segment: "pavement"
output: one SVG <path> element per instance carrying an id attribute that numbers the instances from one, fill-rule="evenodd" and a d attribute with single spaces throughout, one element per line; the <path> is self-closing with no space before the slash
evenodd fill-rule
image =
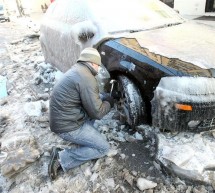
<path id="1" fill-rule="evenodd" d="M 203 15 L 182 15 L 185 19 L 192 20 L 194 20 L 198 22 L 203 23 L 208 25 L 213 26 L 215 27 L 215 13 L 206 13 Z"/>

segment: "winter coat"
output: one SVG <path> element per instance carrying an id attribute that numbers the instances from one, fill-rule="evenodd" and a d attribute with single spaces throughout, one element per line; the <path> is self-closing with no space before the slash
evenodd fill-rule
<path id="1" fill-rule="evenodd" d="M 110 111 L 110 106 L 109 102 L 105 101 L 102 102 L 99 96 L 99 92 L 98 85 L 95 75 L 97 74 L 95 70 L 87 63 L 82 62 L 81 64 L 80 62 L 74 65 L 73 65 L 71 69 L 66 72 L 62 79 L 60 79 L 54 87 L 51 95 L 50 102 L 50 110 L 49 114 L 50 118 L 50 128 L 52 132 L 58 133 L 62 133 L 72 131 L 77 129 L 83 125 L 86 120 L 91 119 L 100 119 L 106 114 Z"/>

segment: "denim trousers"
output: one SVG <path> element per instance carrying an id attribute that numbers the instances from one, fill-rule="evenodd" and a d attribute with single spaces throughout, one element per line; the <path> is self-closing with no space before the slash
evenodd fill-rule
<path id="1" fill-rule="evenodd" d="M 59 161 L 64 171 L 65 172 L 82 164 L 88 161 L 93 159 L 100 158 L 106 155 L 109 150 L 109 144 L 106 140 L 93 126 L 92 122 L 88 121 L 86 122 L 85 122 L 83 126 L 78 129 L 74 131 L 59 134 L 60 137 L 65 140 L 73 143 L 78 145 L 77 147 L 71 148 L 67 148 L 62 151 L 59 152 Z"/>

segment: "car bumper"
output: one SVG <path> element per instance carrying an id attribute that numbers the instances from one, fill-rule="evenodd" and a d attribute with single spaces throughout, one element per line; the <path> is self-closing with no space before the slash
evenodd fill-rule
<path id="1" fill-rule="evenodd" d="M 152 120 L 153 126 L 159 127 L 160 129 L 174 131 L 186 131 L 184 130 L 199 132 L 207 130 L 215 129 L 215 78 L 204 78 L 199 81 L 197 81 L 198 78 L 187 78 L 188 82 L 185 83 L 189 86 L 185 86 L 186 88 L 179 88 L 184 86 L 183 83 L 181 84 L 173 83 L 167 84 L 163 87 L 159 84 L 154 93 L 154 97 L 151 102 L 152 106 Z M 196 81 L 194 84 L 189 82 L 190 81 Z M 201 84 L 198 84 L 203 80 L 205 81 Z M 209 85 L 205 84 L 208 80 Z M 166 79 L 167 83 L 169 81 L 167 77 Z"/>

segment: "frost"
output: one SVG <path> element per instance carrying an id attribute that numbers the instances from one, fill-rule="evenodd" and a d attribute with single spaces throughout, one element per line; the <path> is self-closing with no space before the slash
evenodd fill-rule
<path id="1" fill-rule="evenodd" d="M 180 93 L 186 95 L 214 95 L 215 93 L 215 80 L 214 78 L 198 77 L 166 77 L 162 78 L 157 88 L 171 91 L 174 93 Z"/>
<path id="2" fill-rule="evenodd" d="M 199 178 L 206 182 L 210 183 L 215 179 L 212 177 L 215 173 L 213 171 L 215 167 L 215 147 L 214 138 L 207 135 L 196 134 L 190 133 L 184 133 L 182 132 L 175 136 L 164 134 L 159 134 L 158 136 L 159 140 L 157 158 L 166 165 L 165 159 L 169 160 L 177 166 L 182 169 L 180 175 L 183 175 L 191 180 L 199 180 Z M 185 171 L 189 171 L 188 175 Z M 180 176 L 178 177 L 184 177 Z"/>
<path id="3" fill-rule="evenodd" d="M 143 178 L 138 178 L 137 181 L 137 187 L 142 191 L 147 189 L 151 189 L 157 186 L 157 183 L 155 183 L 151 181 L 147 180 Z"/>
<path id="4" fill-rule="evenodd" d="M 108 157 L 112 157 L 116 155 L 118 152 L 117 150 L 112 149 L 111 148 L 107 154 Z"/>
<path id="5" fill-rule="evenodd" d="M 141 134 L 137 132 L 135 132 L 134 137 L 138 140 L 143 140 L 143 138 Z"/>
<path id="6" fill-rule="evenodd" d="M 161 79 L 159 84 L 154 92 L 154 98 L 152 102 L 155 106 L 156 109 L 160 106 L 165 115 L 167 115 L 172 111 L 170 111 L 173 107 L 174 104 L 178 102 L 199 103 L 208 103 L 215 102 L 215 79 L 213 78 L 199 77 L 165 77 Z M 160 103 L 161 104 L 155 104 L 156 99 Z"/>
<path id="7" fill-rule="evenodd" d="M 141 1 L 137 0 L 130 2 L 126 2 L 122 0 L 115 1 L 113 0 L 108 1 L 104 0 L 81 1 L 77 0 L 60 0 L 62 1 L 57 1 L 50 6 L 46 13 L 42 22 L 40 30 L 41 34 L 40 39 L 46 62 L 50 62 L 63 72 L 67 71 L 77 60 L 82 49 L 95 45 L 103 38 L 115 36 L 120 37 L 125 36 L 125 32 L 127 33 L 131 30 L 142 30 L 171 23 L 183 22 L 184 20 L 174 11 L 164 4 L 157 1 Z M 161 12 L 166 11 L 166 16 Z M 60 42 L 55 40 L 60 38 Z M 160 12 L 156 9 L 162 10 Z M 119 6 L 120 8 L 120 15 L 119 12 Z"/>
<path id="8" fill-rule="evenodd" d="M 27 103 L 24 105 L 24 109 L 27 115 L 32 116 L 40 116 L 41 114 L 42 107 L 42 103 L 39 101 L 35 101 L 37 102 L 31 102 Z"/>
<path id="9" fill-rule="evenodd" d="M 109 187 L 113 189 L 115 187 L 115 183 L 113 178 L 108 178 L 110 179 L 105 179 L 105 184 L 108 188 Z"/>
<path id="10" fill-rule="evenodd" d="M 148 48 L 151 52 L 159 54 L 165 56 L 169 58 L 177 58 L 182 60 L 196 65 L 202 68 L 208 69 L 211 68 L 215 68 L 214 49 L 215 51 L 215 40 L 214 35 L 215 31 L 212 27 L 205 25 L 197 24 L 191 21 L 192 22 L 187 22 L 183 24 L 178 25 L 145 32 L 141 33 L 135 34 L 135 37 L 140 45 L 145 48 Z M 156 46 L 154 40 L 162 40 L 160 41 L 156 41 Z M 204 36 L 202 34 L 208 34 Z"/>
<path id="11" fill-rule="evenodd" d="M 90 179 L 90 181 L 94 182 L 98 177 L 98 173 L 96 173 L 94 172 Z"/>

